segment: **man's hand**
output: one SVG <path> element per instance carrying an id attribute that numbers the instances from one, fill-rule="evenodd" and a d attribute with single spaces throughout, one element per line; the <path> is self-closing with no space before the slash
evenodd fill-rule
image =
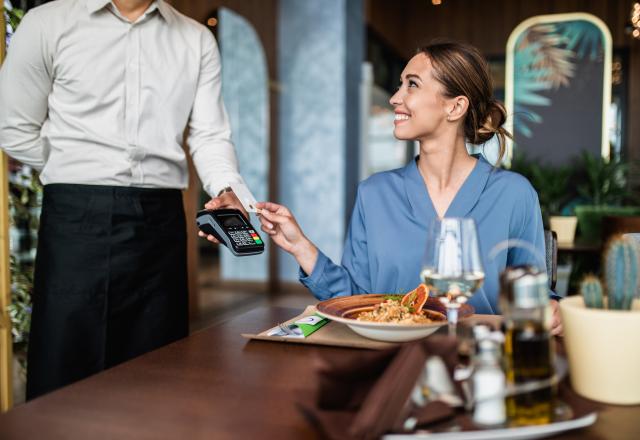
<path id="1" fill-rule="evenodd" d="M 554 299 L 550 299 L 550 304 L 552 313 L 551 320 L 551 334 L 557 336 L 563 336 L 563 328 L 558 301 Z"/>
<path id="2" fill-rule="evenodd" d="M 224 208 L 235 209 L 239 209 L 248 221 L 249 217 L 248 214 L 233 191 L 226 191 L 215 197 L 205 204 L 205 209 L 212 210 Z M 213 235 L 208 235 L 199 230 L 198 235 L 214 243 L 220 243 Z"/>

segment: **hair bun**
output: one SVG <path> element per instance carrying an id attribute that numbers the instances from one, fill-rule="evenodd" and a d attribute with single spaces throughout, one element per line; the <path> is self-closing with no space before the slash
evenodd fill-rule
<path id="1" fill-rule="evenodd" d="M 503 105 L 499 101 L 492 99 L 489 103 L 484 121 L 481 126 L 476 129 L 474 142 L 479 144 L 487 142 L 490 139 L 496 134 L 504 135 L 508 132 L 502 127 L 506 120 L 506 111 Z"/>

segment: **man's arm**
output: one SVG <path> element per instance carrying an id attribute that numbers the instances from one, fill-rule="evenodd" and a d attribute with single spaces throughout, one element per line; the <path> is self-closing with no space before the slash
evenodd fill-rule
<path id="1" fill-rule="evenodd" d="M 38 17 L 28 12 L 23 19 L 17 31 L 12 37 L 6 60 L 0 70 L 0 147 L 12 157 L 37 169 L 41 169 L 44 164 L 44 154 L 41 136 L 41 129 L 48 112 L 48 99 L 52 86 L 52 61 L 48 48 L 48 44 L 43 25 Z"/>
<path id="2" fill-rule="evenodd" d="M 231 141 L 231 131 L 226 111 L 222 100 L 221 89 L 221 72 L 220 57 L 215 39 L 208 30 L 202 33 L 202 55 L 199 79 L 193 107 L 189 122 L 189 135 L 187 140 L 194 163 L 206 191 L 213 197 L 231 182 L 244 182 L 238 171 L 238 165 L 234 147 Z"/>

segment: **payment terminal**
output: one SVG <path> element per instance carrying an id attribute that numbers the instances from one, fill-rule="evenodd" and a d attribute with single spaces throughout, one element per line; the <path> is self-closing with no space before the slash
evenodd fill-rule
<path id="1" fill-rule="evenodd" d="M 215 210 L 203 210 L 198 212 L 196 220 L 200 230 L 207 234 L 213 235 L 216 239 L 229 248 L 232 253 L 237 256 L 243 256 L 261 254 L 264 250 L 264 244 L 261 238 L 253 227 L 240 211 L 235 209 L 217 209 Z"/>

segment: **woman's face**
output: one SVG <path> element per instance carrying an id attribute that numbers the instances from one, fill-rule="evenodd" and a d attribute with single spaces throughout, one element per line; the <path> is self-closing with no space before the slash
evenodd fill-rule
<path id="1" fill-rule="evenodd" d="M 436 137 L 446 125 L 451 104 L 448 99 L 443 96 L 443 86 L 433 77 L 433 67 L 429 58 L 425 54 L 419 53 L 411 59 L 401 74 L 401 81 L 398 91 L 391 97 L 390 102 L 395 108 L 394 134 L 396 138 L 403 140 L 426 140 Z"/>

